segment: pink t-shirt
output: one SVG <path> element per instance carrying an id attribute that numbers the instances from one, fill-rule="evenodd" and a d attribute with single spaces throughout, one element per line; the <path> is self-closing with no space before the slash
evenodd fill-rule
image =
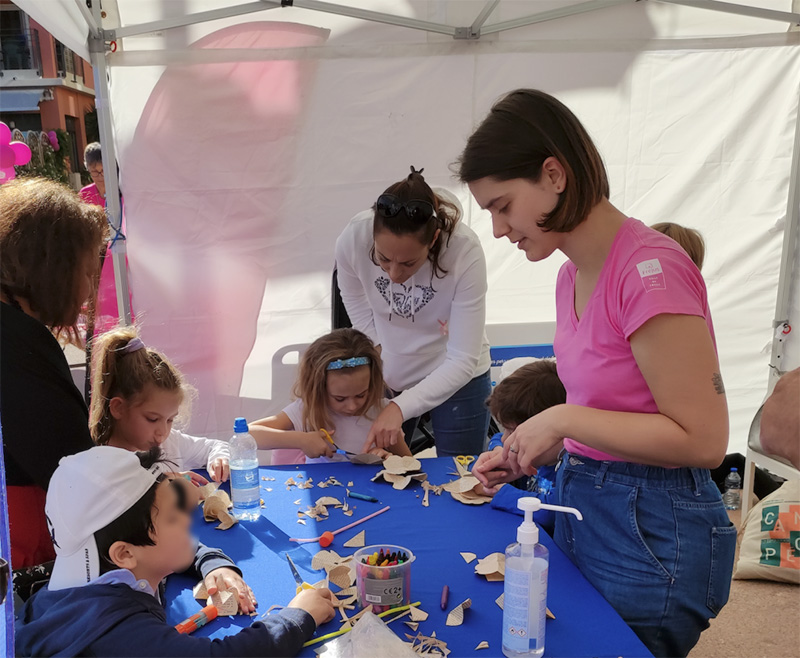
<path id="1" fill-rule="evenodd" d="M 576 267 L 570 260 L 561 267 L 556 284 L 557 325 L 554 345 L 559 375 L 567 391 L 567 403 L 605 410 L 657 414 L 658 408 L 632 353 L 629 337 L 648 320 L 660 314 L 676 314 L 700 316 L 705 319 L 714 341 L 714 333 L 704 280 L 698 269 L 677 242 L 629 217 L 618 231 L 595 288 L 579 321 L 575 313 L 574 298 Z M 563 444 L 569 452 L 600 460 L 622 460 L 567 438 Z"/>

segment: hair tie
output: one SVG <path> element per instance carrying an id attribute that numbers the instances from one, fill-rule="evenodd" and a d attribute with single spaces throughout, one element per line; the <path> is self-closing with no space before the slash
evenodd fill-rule
<path id="1" fill-rule="evenodd" d="M 145 348 L 145 345 L 139 337 L 135 337 L 129 341 L 120 351 L 124 354 L 128 354 Z"/>
<path id="2" fill-rule="evenodd" d="M 410 167 L 411 173 L 408 177 L 409 182 L 415 174 L 417 174 L 421 176 L 424 170 L 424 168 L 417 170 L 416 171 L 413 165 Z"/>
<path id="3" fill-rule="evenodd" d="M 360 357 L 352 357 L 348 359 L 341 359 L 335 360 L 329 363 L 326 368 L 327 371 L 338 370 L 346 368 L 352 368 L 365 365 L 369 365 L 371 362 L 369 357 L 362 356 Z"/>

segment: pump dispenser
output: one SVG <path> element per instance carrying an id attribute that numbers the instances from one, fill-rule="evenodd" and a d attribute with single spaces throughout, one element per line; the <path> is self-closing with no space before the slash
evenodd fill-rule
<path id="1" fill-rule="evenodd" d="M 549 561 L 549 551 L 538 542 L 539 530 L 533 520 L 533 512 L 542 509 L 574 514 L 580 520 L 584 519 L 576 508 L 544 504 L 537 498 L 525 497 L 518 500 L 518 506 L 524 513 L 524 520 L 517 530 L 517 542 L 508 546 L 505 553 L 505 572 L 502 641 L 502 651 L 508 658 L 539 657 L 544 654 L 545 625 L 547 602 L 547 580 Z"/>

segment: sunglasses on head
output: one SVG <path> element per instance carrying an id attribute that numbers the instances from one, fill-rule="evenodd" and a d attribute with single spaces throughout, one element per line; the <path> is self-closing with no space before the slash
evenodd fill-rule
<path id="1" fill-rule="evenodd" d="M 396 196 L 392 194 L 383 194 L 378 197 L 376 204 L 376 210 L 383 218 L 392 218 L 396 216 L 404 209 L 409 219 L 415 222 L 424 223 L 436 216 L 435 210 L 432 204 L 427 201 L 414 199 L 403 202 Z"/>

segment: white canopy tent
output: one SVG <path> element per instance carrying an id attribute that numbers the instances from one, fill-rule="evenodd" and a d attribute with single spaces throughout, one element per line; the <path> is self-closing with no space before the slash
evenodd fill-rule
<path id="1" fill-rule="evenodd" d="M 731 451 L 744 452 L 749 422 L 775 378 L 766 374 L 800 366 L 800 342 L 788 327 L 800 325 L 797 254 L 800 66 L 800 7 L 787 0 L 754 0 L 748 5 L 705 0 L 560 2 L 551 0 L 296 2 L 195 0 L 78 0 L 17 0 L 18 5 L 93 65 L 106 172 L 113 174 L 118 159 L 125 201 L 134 307 L 146 341 L 168 353 L 200 391 L 191 430 L 225 436 L 234 415 L 272 414 L 289 400 L 292 368 L 283 355 L 328 330 L 333 242 L 348 220 L 415 164 L 433 184 L 450 188 L 463 201 L 465 220 L 482 238 L 489 268 L 488 323 L 551 323 L 555 317 L 553 289 L 559 258 L 532 265 L 506 243 L 492 239 L 489 220 L 448 170 L 470 132 L 500 94 L 518 87 L 537 87 L 559 96 L 579 115 L 599 145 L 611 177 L 612 203 L 646 222 L 673 221 L 701 230 L 707 242 L 706 276 L 731 414 Z M 107 176 L 111 216 L 119 222 L 114 176 Z M 127 306 L 126 278 L 120 275 L 119 299 Z M 115 264 L 124 262 L 125 243 L 116 243 Z"/>

